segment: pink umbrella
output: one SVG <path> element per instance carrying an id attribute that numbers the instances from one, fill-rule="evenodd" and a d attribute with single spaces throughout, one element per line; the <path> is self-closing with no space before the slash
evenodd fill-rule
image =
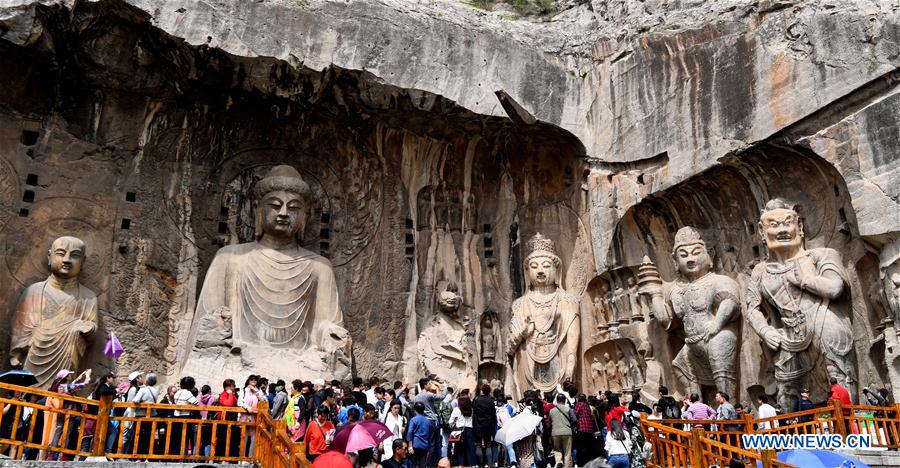
<path id="1" fill-rule="evenodd" d="M 388 427 L 379 421 L 373 420 L 368 420 L 355 423 L 351 423 L 338 432 L 328 449 L 345 453 L 350 452 L 356 452 L 376 446 L 388 438 L 394 435 Z"/>
<path id="2" fill-rule="evenodd" d="M 122 346 L 120 342 L 114 333 L 110 331 L 109 339 L 105 345 L 104 354 L 113 359 L 118 359 L 122 355 L 124 351 Z"/>

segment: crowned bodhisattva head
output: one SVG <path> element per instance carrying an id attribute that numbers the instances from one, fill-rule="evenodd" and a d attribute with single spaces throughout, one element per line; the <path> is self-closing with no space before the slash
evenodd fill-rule
<path id="1" fill-rule="evenodd" d="M 253 191 L 253 196 L 256 208 L 255 239 L 260 239 L 264 234 L 277 238 L 294 238 L 299 242 L 310 215 L 311 201 L 311 192 L 308 184 L 303 181 L 299 173 L 295 168 L 285 165 L 273 167 L 264 178 L 258 181 Z"/>
<path id="2" fill-rule="evenodd" d="M 701 277 L 711 270 L 712 266 L 711 260 L 705 243 L 697 230 L 690 226 L 686 226 L 679 229 L 675 236 L 672 254 L 676 266 L 679 273 L 687 279 L 692 280 Z"/>
<path id="3" fill-rule="evenodd" d="M 528 241 L 527 245 L 529 253 L 526 257 L 525 262 L 525 268 L 530 289 L 537 287 L 559 286 L 559 269 L 561 262 L 561 258 L 556 254 L 554 242 L 539 232 Z"/>

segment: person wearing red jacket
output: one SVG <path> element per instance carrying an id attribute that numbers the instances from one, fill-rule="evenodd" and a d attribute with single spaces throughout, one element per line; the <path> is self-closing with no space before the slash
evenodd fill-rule
<path id="1" fill-rule="evenodd" d="M 215 456 L 229 456 L 236 457 L 239 453 L 240 435 L 239 428 L 235 427 L 238 430 L 233 430 L 230 439 L 230 445 L 228 441 L 227 443 L 229 426 L 224 424 L 217 426 L 216 435 Z M 226 379 L 223 383 L 223 392 L 219 395 L 217 406 L 234 407 L 238 407 L 238 398 L 235 392 L 236 385 L 234 379 Z M 217 419 L 222 420 L 236 421 L 238 416 L 237 412 L 223 412 L 219 413 Z"/>
<path id="2" fill-rule="evenodd" d="M 851 397 L 847 389 L 846 389 L 840 385 L 835 377 L 831 377 L 830 380 L 831 386 L 831 393 L 828 400 L 838 400 L 841 404 L 845 406 L 852 405 Z"/>
<path id="3" fill-rule="evenodd" d="M 611 395 L 608 399 L 610 410 L 606 412 L 605 419 L 606 427 L 609 427 L 609 424 L 612 419 L 615 419 L 624 424 L 623 419 L 623 415 L 627 413 L 628 409 L 620 403 L 619 395 Z"/>

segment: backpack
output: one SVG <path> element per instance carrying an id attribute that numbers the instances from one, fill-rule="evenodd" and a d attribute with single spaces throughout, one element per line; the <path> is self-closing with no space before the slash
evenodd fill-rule
<path id="1" fill-rule="evenodd" d="M 452 413 L 452 409 L 451 405 L 446 403 L 442 400 L 435 403 L 435 412 L 438 424 L 441 429 L 446 430 L 450 429 L 449 423 L 450 417 Z"/>

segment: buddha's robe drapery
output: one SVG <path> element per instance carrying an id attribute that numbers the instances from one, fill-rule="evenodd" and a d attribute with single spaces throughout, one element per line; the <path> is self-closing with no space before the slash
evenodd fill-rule
<path id="1" fill-rule="evenodd" d="M 510 342 L 516 344 L 516 349 L 513 359 L 513 378 L 518 394 L 528 389 L 537 389 L 544 392 L 554 390 L 565 378 L 569 342 L 577 343 L 579 322 L 579 302 L 577 298 L 560 288 L 552 299 L 547 300 L 543 306 L 531 302 L 530 293 L 512 302 L 512 320 L 510 326 Z M 529 334 L 529 322 L 534 322 L 534 330 Z"/>
<path id="2" fill-rule="evenodd" d="M 256 344 L 278 348 L 306 349 L 312 346 L 320 346 L 324 338 L 321 327 L 327 324 L 342 326 L 342 317 L 334 275 L 329 260 L 304 249 L 297 248 L 288 253 L 265 247 L 256 242 L 223 247 L 215 256 L 206 275 L 197 306 L 196 317 L 201 319 L 218 308 L 225 307 L 231 310 L 234 342 L 237 347 L 244 343 Z"/>
<path id="3" fill-rule="evenodd" d="M 74 295 L 58 290 L 46 280 L 30 285 L 21 295 L 17 306 L 11 341 L 11 350 L 28 350 L 22 369 L 34 372 L 38 382 L 37 387 L 48 388 L 60 370 L 77 371 L 82 357 L 88 344 L 84 335 L 77 327 L 80 321 L 97 323 L 98 315 L 96 294 L 80 284 Z"/>

